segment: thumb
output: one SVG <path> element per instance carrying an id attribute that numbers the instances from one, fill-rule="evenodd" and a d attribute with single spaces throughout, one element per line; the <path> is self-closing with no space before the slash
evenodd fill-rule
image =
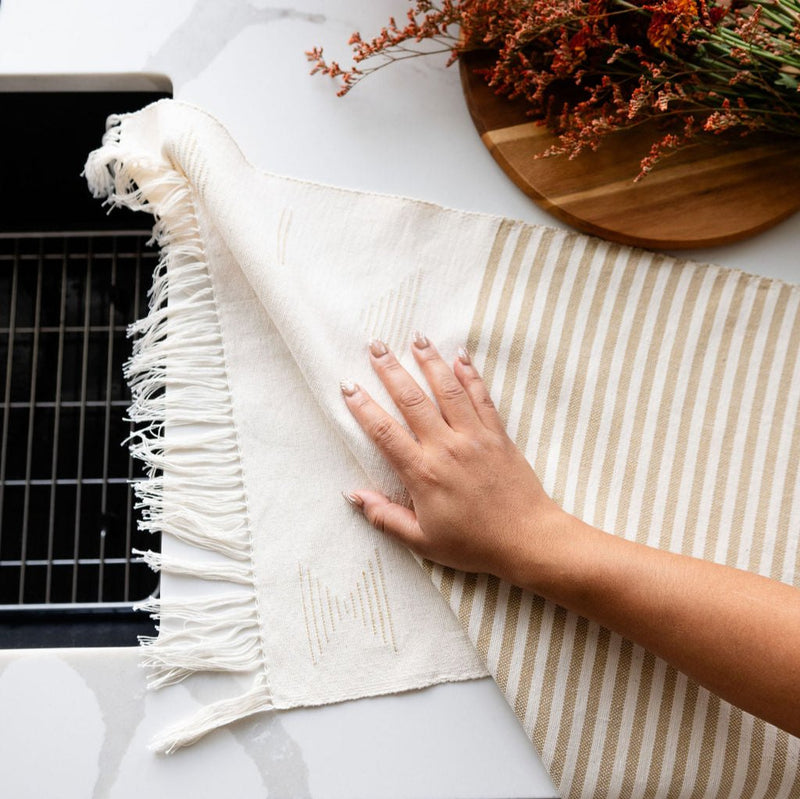
<path id="1" fill-rule="evenodd" d="M 415 514 L 412 510 L 406 507 L 392 502 L 384 495 L 379 492 L 364 490 L 344 493 L 345 499 L 354 507 L 360 510 L 373 527 L 397 539 L 412 549 L 417 550 L 423 542 L 423 536 Z"/>

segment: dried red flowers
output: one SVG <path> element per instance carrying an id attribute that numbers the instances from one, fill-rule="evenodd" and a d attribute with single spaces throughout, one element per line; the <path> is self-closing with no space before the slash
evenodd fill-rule
<path id="1" fill-rule="evenodd" d="M 664 123 L 660 136 L 642 160 L 640 177 L 650 171 L 657 160 L 705 135 L 743 135 L 759 129 L 800 136 L 800 0 L 754 0 L 746 5 L 738 0 L 443 0 L 413 0 L 402 26 L 392 18 L 376 37 L 366 41 L 357 33 L 352 35 L 353 65 L 347 69 L 326 60 L 320 47 L 306 53 L 316 72 L 341 80 L 340 94 L 345 94 L 362 78 L 395 61 L 431 52 L 449 52 L 448 65 L 469 50 L 490 50 L 494 64 L 482 73 L 496 93 L 526 100 L 532 114 L 559 136 L 559 144 L 547 153 L 575 156 L 585 149 L 596 149 L 606 134 L 656 118 Z"/>

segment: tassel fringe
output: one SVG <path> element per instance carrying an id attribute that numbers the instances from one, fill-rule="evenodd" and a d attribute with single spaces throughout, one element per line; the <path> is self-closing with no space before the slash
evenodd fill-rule
<path id="1" fill-rule="evenodd" d="M 222 581 L 247 585 L 252 585 L 254 578 L 253 572 L 250 566 L 246 564 L 210 561 L 189 562 L 167 556 L 161 553 L 132 549 L 133 554 L 141 557 L 138 562 L 145 562 L 152 570 L 173 574 L 202 578 L 208 580 Z"/>
<path id="2" fill-rule="evenodd" d="M 180 682 L 194 672 L 206 670 L 236 672 L 255 670 L 259 665 L 261 658 L 260 634 L 257 616 L 253 613 L 252 596 L 244 592 L 217 597 L 186 600 L 153 600 L 137 605 L 137 609 L 149 611 L 154 619 L 169 619 L 169 625 L 160 627 L 158 637 L 139 636 L 144 651 L 142 665 L 148 669 L 148 688 L 159 688 Z"/>
<path id="3" fill-rule="evenodd" d="M 191 718 L 160 734 L 151 747 L 165 754 L 192 743 L 214 729 L 272 706 L 259 620 L 246 501 L 216 302 L 189 184 L 184 176 L 169 164 L 152 162 L 124 150 L 121 141 L 123 119 L 111 116 L 101 148 L 90 155 L 84 172 L 94 197 L 105 198 L 105 204 L 150 212 L 155 218 L 152 240 L 161 247 L 161 257 L 153 277 L 147 316 L 130 326 L 129 335 L 134 337 L 133 354 L 123 369 L 133 397 L 127 418 L 138 426 L 128 442 L 132 455 L 144 462 L 146 478 L 135 483 L 140 529 L 171 536 L 194 547 L 225 556 L 212 562 L 179 559 L 152 552 L 134 552 L 156 570 L 237 584 L 238 592 L 187 600 L 151 600 L 139 606 L 161 620 L 158 637 L 140 638 L 149 687 L 158 688 L 180 681 L 198 671 L 254 672 L 253 687 L 243 695 L 211 704 Z"/>
<path id="4" fill-rule="evenodd" d="M 252 689 L 239 696 L 207 705 L 186 721 L 166 729 L 151 741 L 149 747 L 153 751 L 162 754 L 171 754 L 177 749 L 194 743 L 210 731 L 256 713 L 271 710 L 272 706 L 269 696 L 269 690 L 263 671 L 257 676 Z"/>

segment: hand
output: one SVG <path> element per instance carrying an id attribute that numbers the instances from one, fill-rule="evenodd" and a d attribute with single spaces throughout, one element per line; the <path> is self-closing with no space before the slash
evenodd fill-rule
<path id="1" fill-rule="evenodd" d="M 380 341 L 370 343 L 372 365 L 411 429 L 413 437 L 359 386 L 344 381 L 341 386 L 350 411 L 396 470 L 412 498 L 413 510 L 394 503 L 377 491 L 359 490 L 346 495 L 374 526 L 397 538 L 423 557 L 464 571 L 487 572 L 541 595 L 653 651 L 711 691 L 795 735 L 800 735 L 800 636 L 800 592 L 797 588 L 740 570 L 648 547 L 601 531 L 564 512 L 547 496 L 534 472 L 507 435 L 484 384 L 465 351 L 461 350 L 452 371 L 425 337 L 416 334 L 412 352 L 432 390 L 438 408 Z"/>
<path id="2" fill-rule="evenodd" d="M 523 575 L 528 579 L 535 565 L 530 558 L 557 535 L 565 515 L 546 494 L 533 470 L 506 433 L 484 383 L 463 348 L 451 370 L 430 341 L 416 333 L 411 350 L 432 391 L 437 404 L 433 402 L 381 341 L 370 341 L 370 359 L 373 367 L 404 417 L 416 440 L 359 386 L 343 380 L 342 390 L 351 413 L 396 471 L 412 498 L 413 509 L 390 502 L 385 495 L 369 490 L 352 491 L 345 495 L 353 505 L 361 509 L 372 525 L 400 540 L 420 556 L 464 571 L 487 572 L 519 584 Z"/>

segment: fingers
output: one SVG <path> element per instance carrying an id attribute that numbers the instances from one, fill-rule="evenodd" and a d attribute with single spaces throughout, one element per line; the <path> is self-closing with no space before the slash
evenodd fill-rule
<path id="1" fill-rule="evenodd" d="M 454 374 L 468 396 L 477 415 L 485 427 L 496 433 L 505 435 L 505 427 L 500 416 L 495 407 L 485 383 L 471 361 L 469 354 L 465 348 L 461 347 L 458 352 L 458 357 L 454 365 Z"/>
<path id="2" fill-rule="evenodd" d="M 412 351 L 438 402 L 438 408 L 397 360 L 395 356 L 382 341 L 373 339 L 369 346 L 372 364 L 396 405 L 421 443 L 432 440 L 440 440 L 449 428 L 460 430 L 474 429 L 477 422 L 496 433 L 505 435 L 505 427 L 495 407 L 488 390 L 465 348 L 459 348 L 458 357 L 452 371 L 431 342 L 422 333 L 415 333 Z M 379 410 L 377 404 L 371 403 Z"/>
<path id="3" fill-rule="evenodd" d="M 465 430 L 474 429 L 479 423 L 479 418 L 469 396 L 449 365 L 444 361 L 435 346 L 422 333 L 416 332 L 414 336 L 412 351 L 437 401 L 442 415 L 450 427 L 457 430 Z"/>
<path id="4" fill-rule="evenodd" d="M 394 537 L 413 550 L 418 551 L 424 543 L 424 537 L 415 515 L 411 509 L 391 502 L 386 496 L 374 491 L 360 490 L 356 492 L 349 492 L 344 494 L 345 499 L 354 507 L 361 511 L 373 527 Z"/>
<path id="5" fill-rule="evenodd" d="M 421 447 L 397 421 L 382 408 L 362 387 L 344 379 L 341 384 L 341 389 L 348 408 L 362 428 L 379 449 L 405 483 L 411 475 L 414 465 L 419 462 L 421 455 Z"/>
<path id="6" fill-rule="evenodd" d="M 438 409 L 426 393 L 400 364 L 384 342 L 374 339 L 369 344 L 370 356 L 373 367 L 411 429 L 420 441 L 424 441 L 438 438 L 447 432 L 447 425 Z"/>

